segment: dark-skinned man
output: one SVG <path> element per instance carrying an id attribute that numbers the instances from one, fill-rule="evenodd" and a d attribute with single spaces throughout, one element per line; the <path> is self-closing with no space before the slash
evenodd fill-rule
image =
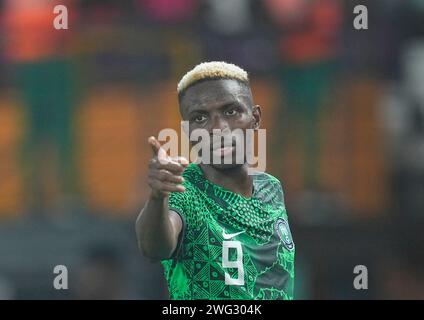
<path id="1" fill-rule="evenodd" d="M 199 64 L 183 77 L 177 87 L 180 111 L 183 120 L 189 122 L 189 134 L 198 129 L 205 130 L 211 137 L 210 150 L 215 159 L 230 156 L 231 161 L 202 161 L 190 164 L 182 157 L 171 158 L 153 136 L 148 141 L 153 151 L 153 157 L 149 164 L 148 182 L 151 189 L 151 194 L 136 222 L 136 230 L 139 247 L 144 254 L 154 260 L 160 260 L 163 265 L 171 299 L 293 299 L 295 246 L 290 231 L 281 185 L 278 179 L 266 173 L 250 173 L 248 162 L 237 163 L 236 158 L 236 146 L 232 144 L 216 144 L 214 135 L 218 130 L 223 136 L 237 130 L 245 133 L 259 128 L 261 117 L 261 107 L 254 105 L 247 72 L 237 66 L 223 62 L 208 62 Z"/>

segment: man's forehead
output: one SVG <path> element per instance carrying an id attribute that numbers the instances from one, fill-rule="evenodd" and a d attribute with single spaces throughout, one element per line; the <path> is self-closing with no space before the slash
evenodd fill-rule
<path id="1" fill-rule="evenodd" d="M 202 107 L 203 106 L 208 106 L 212 104 L 226 104 L 238 101 L 246 101 L 250 96 L 250 92 L 247 86 L 235 80 L 225 79 L 219 80 L 210 80 L 201 82 L 187 89 L 181 102 L 185 107 L 192 106 Z"/>

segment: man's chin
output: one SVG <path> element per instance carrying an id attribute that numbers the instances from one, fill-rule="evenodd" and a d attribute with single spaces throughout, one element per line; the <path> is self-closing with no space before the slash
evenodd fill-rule
<path id="1" fill-rule="evenodd" d="M 243 164 L 237 164 L 235 163 L 227 164 L 221 163 L 223 164 L 208 164 L 207 166 L 213 167 L 214 169 L 222 171 L 229 170 L 233 170 L 239 168 L 243 166 Z"/>

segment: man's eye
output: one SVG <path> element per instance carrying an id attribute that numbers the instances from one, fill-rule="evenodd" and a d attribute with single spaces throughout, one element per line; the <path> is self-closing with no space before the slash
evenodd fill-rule
<path id="1" fill-rule="evenodd" d="M 206 119 L 206 117 L 202 115 L 200 115 L 195 117 L 194 116 L 194 120 L 193 118 L 194 122 L 195 122 L 199 123 L 205 121 Z"/>
<path id="2" fill-rule="evenodd" d="M 237 112 L 235 109 L 229 109 L 231 110 L 227 110 L 225 113 L 226 115 L 231 116 L 235 115 Z"/>

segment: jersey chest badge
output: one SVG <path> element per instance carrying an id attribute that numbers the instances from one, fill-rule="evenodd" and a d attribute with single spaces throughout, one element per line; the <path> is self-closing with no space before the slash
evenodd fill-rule
<path id="1" fill-rule="evenodd" d="M 290 230 L 287 220 L 284 219 L 284 218 L 280 218 L 276 221 L 275 225 L 275 229 L 278 235 L 286 248 L 291 252 L 294 248 L 294 244 Z"/>

